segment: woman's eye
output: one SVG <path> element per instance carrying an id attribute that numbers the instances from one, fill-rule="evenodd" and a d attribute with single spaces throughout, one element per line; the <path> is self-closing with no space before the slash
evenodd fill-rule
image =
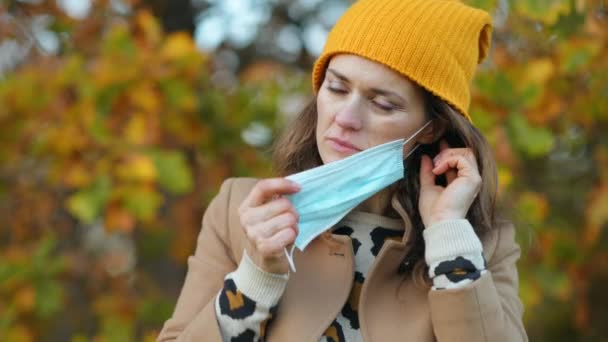
<path id="1" fill-rule="evenodd" d="M 395 106 L 381 102 L 376 101 L 372 101 L 375 106 L 384 111 L 391 111 L 395 109 Z"/>
<path id="2" fill-rule="evenodd" d="M 340 88 L 329 86 L 328 85 L 327 89 L 332 92 L 338 94 L 343 94 L 347 92 L 346 90 Z"/>

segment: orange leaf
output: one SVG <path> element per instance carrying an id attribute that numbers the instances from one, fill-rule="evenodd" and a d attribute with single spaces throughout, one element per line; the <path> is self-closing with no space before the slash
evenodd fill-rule
<path id="1" fill-rule="evenodd" d="M 19 311 L 24 313 L 31 312 L 35 306 L 36 300 L 36 294 L 34 288 L 31 286 L 26 286 L 18 291 L 15 296 L 14 300 L 16 306 Z"/>
<path id="2" fill-rule="evenodd" d="M 105 219 L 105 225 L 109 232 L 115 231 L 119 231 L 128 232 L 132 231 L 135 226 L 135 218 L 126 210 L 116 203 L 112 203 L 114 204 L 110 204 L 106 212 Z"/>

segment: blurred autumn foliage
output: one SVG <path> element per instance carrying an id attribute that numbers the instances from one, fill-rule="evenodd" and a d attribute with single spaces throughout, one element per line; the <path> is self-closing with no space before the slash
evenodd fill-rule
<path id="1" fill-rule="evenodd" d="M 0 11 L 21 19 L 41 14 L 53 16 L 51 28 L 63 38 L 60 50 L 52 55 L 33 50 L 0 78 L 0 341 L 81 340 L 114 341 L 153 340 L 172 310 L 184 275 L 187 257 L 193 252 L 203 210 L 224 179 L 233 176 L 270 176 L 268 147 L 273 136 L 310 93 L 309 75 L 292 65 L 258 59 L 241 67 L 234 76 L 217 71 L 223 55 L 199 52 L 188 32 L 165 33 L 155 11 L 147 9 L 144 1 L 127 14 L 118 15 L 111 10 L 108 1 L 97 1 L 85 20 L 74 20 L 52 2 L 7 2 Z M 474 122 L 489 138 L 499 163 L 500 191 L 505 207 L 517 225 L 523 252 L 520 264 L 521 296 L 526 307 L 525 321 L 531 341 L 608 341 L 608 296 L 603 292 L 608 279 L 608 106 L 608 6 L 605 1 L 510 1 L 470 0 L 471 4 L 488 10 L 496 17 L 491 57 L 480 68 L 475 84 L 472 112 Z M 0 38 L 18 40 L 21 30 L 19 21 L 0 20 Z"/>

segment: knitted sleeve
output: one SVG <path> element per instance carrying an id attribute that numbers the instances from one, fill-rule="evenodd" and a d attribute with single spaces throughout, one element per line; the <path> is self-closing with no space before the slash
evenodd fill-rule
<path id="1" fill-rule="evenodd" d="M 266 326 L 272 318 L 278 303 L 286 287 L 288 275 L 267 273 L 256 266 L 248 256 L 245 251 L 241 261 L 236 271 L 226 275 L 223 287 L 216 298 L 215 305 L 216 316 L 221 332 L 223 341 L 264 341 Z"/>
<path id="2" fill-rule="evenodd" d="M 429 276 L 433 281 L 433 289 L 437 290 L 461 287 L 473 282 L 486 272 L 486 262 L 482 253 L 483 251 L 481 242 L 467 219 L 460 220 L 447 220 L 439 222 L 425 229 L 423 233 L 426 246 L 425 257 L 429 270 Z"/>

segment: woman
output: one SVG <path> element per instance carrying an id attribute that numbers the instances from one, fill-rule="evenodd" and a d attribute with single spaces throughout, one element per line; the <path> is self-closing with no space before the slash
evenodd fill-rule
<path id="1" fill-rule="evenodd" d="M 286 249 L 294 243 L 303 223 L 292 197 L 308 186 L 284 178 L 227 180 L 205 213 L 196 251 L 189 261 L 189 270 L 173 316 L 165 324 L 158 340 L 209 341 L 526 341 L 515 261 L 520 257 L 512 226 L 495 218 L 496 166 L 486 141 L 469 120 L 470 82 L 477 64 L 487 55 L 492 27 L 487 13 L 450 0 L 360 0 L 347 10 L 329 34 L 324 50 L 313 68 L 314 98 L 277 143 L 275 157 L 277 173 L 282 177 L 321 166 L 332 167 L 336 161 L 351 160 L 364 151 L 398 139 L 407 139 L 402 148 L 406 174 L 360 203 L 339 222 L 294 255 L 296 272 L 290 272 Z M 320 179 L 315 196 L 341 201 L 332 191 L 323 192 L 323 186 L 335 186 Z M 362 171 L 355 167 L 341 171 L 345 177 Z"/>

